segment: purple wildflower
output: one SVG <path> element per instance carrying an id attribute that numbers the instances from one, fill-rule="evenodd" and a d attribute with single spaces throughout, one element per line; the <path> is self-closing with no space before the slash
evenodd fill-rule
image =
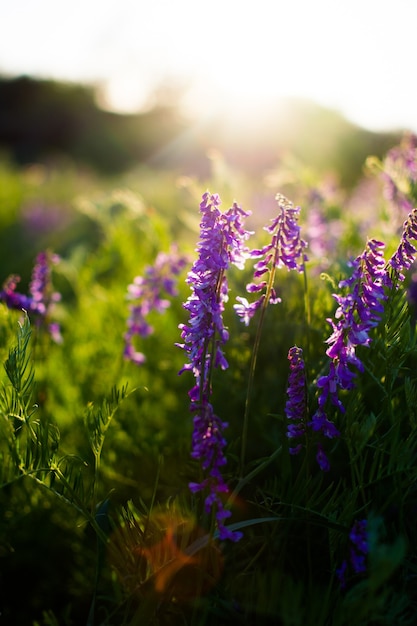
<path id="1" fill-rule="evenodd" d="M 369 549 L 368 545 L 367 524 L 367 519 L 355 521 L 349 536 L 352 545 L 350 555 L 351 553 L 351 563 L 355 573 L 361 573 L 366 570 L 365 557 L 368 553 Z"/>
<path id="2" fill-rule="evenodd" d="M 4 302 L 9 309 L 24 310 L 28 312 L 33 310 L 33 303 L 31 297 L 20 293 L 16 291 L 17 286 L 21 279 L 19 275 L 10 275 L 3 284 L 3 288 L 0 292 L 0 301 Z"/>
<path id="3" fill-rule="evenodd" d="M 349 562 L 345 559 L 340 568 L 336 572 L 343 590 L 346 586 L 346 574 L 350 568 L 354 574 L 360 574 L 366 572 L 366 557 L 369 551 L 369 547 L 367 527 L 367 519 L 355 521 L 349 534 L 350 543 L 349 554 Z"/>
<path id="4" fill-rule="evenodd" d="M 307 423 L 307 396 L 305 367 L 302 350 L 296 346 L 289 349 L 288 358 L 290 361 L 290 372 L 287 391 L 288 397 L 285 409 L 288 421 L 287 436 L 290 440 L 297 439 L 306 435 L 307 426 L 314 430 L 318 430 L 326 436 L 331 437 L 339 435 L 339 433 L 333 424 L 326 419 L 325 416 L 321 416 L 320 426 L 318 429 L 319 419 L 318 415 L 314 421 Z M 322 471 L 329 471 L 330 464 L 323 447 L 318 441 L 316 459 Z M 294 447 L 289 447 L 289 453 L 293 455 L 297 455 L 303 447 L 300 442 Z"/>
<path id="5" fill-rule="evenodd" d="M 369 240 L 363 253 L 352 262 L 353 272 L 349 278 L 339 282 L 339 288 L 346 287 L 351 290 L 345 295 L 333 294 L 338 306 L 335 315 L 335 322 L 331 319 L 326 320 L 332 325 L 333 332 L 326 342 L 329 346 L 326 353 L 331 360 L 328 374 L 319 378 L 317 384 L 319 389 L 318 408 L 309 424 L 313 431 L 319 432 L 328 438 L 340 437 L 340 432 L 326 414 L 327 400 L 344 414 L 345 408 L 338 394 L 338 390 L 352 390 L 355 385 L 354 381 L 357 371 L 362 372 L 365 368 L 356 353 L 357 346 L 369 346 L 371 340 L 368 333 L 379 323 L 383 310 L 383 303 L 386 298 L 384 287 L 389 285 L 383 254 L 384 244 L 376 240 Z M 318 448 L 317 461 L 322 469 L 328 469 L 329 465 L 322 448 Z"/>
<path id="6" fill-rule="evenodd" d="M 187 263 L 187 257 L 179 254 L 173 247 L 169 253 L 159 253 L 153 266 L 149 266 L 145 268 L 144 276 L 137 276 L 132 284 L 128 285 L 128 297 L 136 302 L 129 307 L 130 314 L 127 323 L 128 329 L 124 337 L 125 341 L 124 358 L 142 366 L 146 359 L 142 353 L 137 351 L 134 346 L 134 340 L 137 335 L 144 338 L 153 333 L 153 328 L 146 319 L 152 310 L 162 314 L 170 305 L 170 301 L 163 296 L 173 297 L 177 295 L 176 278 Z"/>
<path id="7" fill-rule="evenodd" d="M 276 198 L 280 211 L 277 217 L 272 220 L 270 225 L 263 229 L 272 235 L 271 242 L 259 249 L 253 249 L 249 254 L 250 258 L 258 259 L 254 267 L 254 279 L 265 278 L 269 273 L 269 281 L 264 279 L 259 282 L 249 283 L 246 288 L 248 293 L 261 293 L 258 299 L 251 303 L 245 298 L 237 296 L 238 304 L 234 305 L 234 309 L 243 322 L 247 325 L 260 307 L 266 303 L 276 304 L 282 301 L 277 296 L 273 285 L 273 281 L 276 269 L 284 266 L 289 270 L 303 271 L 306 258 L 304 250 L 308 244 L 300 238 L 300 229 L 298 222 L 300 208 L 295 206 L 281 194 L 277 194 Z"/>
<path id="8" fill-rule="evenodd" d="M 224 508 L 221 495 L 228 491 L 220 470 L 226 463 L 224 451 L 226 444 L 223 432 L 228 425 L 217 417 L 209 400 L 211 393 L 211 376 L 213 368 L 227 369 L 228 364 L 221 347 L 227 342 L 229 334 L 223 322 L 224 305 L 228 298 L 228 285 L 225 273 L 231 263 L 242 268 L 247 250 L 243 243 L 250 235 L 243 227 L 243 218 L 248 215 L 236 203 L 224 214 L 219 210 L 220 196 L 207 192 L 203 195 L 200 207 L 202 217 L 200 225 L 200 239 L 197 249 L 199 255 L 188 275 L 187 280 L 191 287 L 192 292 L 184 306 L 189 313 L 189 322 L 179 326 L 184 344 L 177 344 L 186 352 L 189 362 L 181 369 L 180 373 L 189 370 L 193 372 L 196 383 L 189 393 L 191 401 L 190 409 L 194 416 L 194 430 L 192 440 L 192 457 L 200 461 L 206 476 L 202 482 L 189 484 L 191 491 L 195 492 L 208 489 L 209 493 L 205 501 L 206 513 L 214 509 L 220 538 L 228 538 L 236 541 L 241 538 L 241 533 L 234 533 L 225 528 L 224 521 L 232 513 Z"/>
<path id="9" fill-rule="evenodd" d="M 416 247 L 412 244 L 410 240 L 417 241 L 417 208 L 414 208 L 409 214 L 406 221 L 404 222 L 402 235 L 400 243 L 396 251 L 388 262 L 388 267 L 394 269 L 394 274 L 398 280 L 403 281 L 405 277 L 402 272 L 409 269 L 415 260 L 415 255 L 417 251 Z"/>
<path id="10" fill-rule="evenodd" d="M 289 422 L 287 430 L 287 437 L 291 440 L 297 439 L 305 435 L 306 429 L 306 412 L 307 408 L 306 403 L 306 390 L 305 367 L 302 349 L 295 346 L 289 349 L 288 358 L 290 362 L 290 371 L 287 390 L 288 399 L 285 408 L 286 415 Z M 302 447 L 301 443 L 289 449 L 290 454 L 298 454 Z"/>
<path id="11" fill-rule="evenodd" d="M 317 450 L 316 459 L 318 464 L 320 468 L 323 472 L 326 472 L 330 470 L 330 463 L 321 443 L 317 443 Z"/>
<path id="12" fill-rule="evenodd" d="M 31 280 L 29 287 L 29 296 L 16 291 L 17 286 L 20 281 L 20 277 L 16 275 L 12 275 L 6 280 L 0 293 L 0 301 L 4 302 L 8 308 L 19 310 L 25 310 L 29 315 L 34 314 L 38 324 L 50 318 L 50 315 L 56 302 L 60 300 L 60 294 L 54 291 L 52 286 L 51 269 L 51 265 L 57 263 L 59 259 L 58 255 L 46 252 L 42 252 L 38 254 L 33 270 Z M 48 329 L 54 341 L 58 343 L 62 342 L 59 325 L 55 322 L 49 324 Z"/>
<path id="13" fill-rule="evenodd" d="M 31 295 L 33 304 L 37 311 L 41 315 L 41 319 L 49 319 L 56 302 L 60 302 L 61 294 L 53 290 L 51 271 L 51 265 L 59 262 L 59 256 L 46 252 L 42 252 L 38 254 L 32 274 L 32 278 L 29 287 L 29 291 Z M 58 322 L 50 322 L 48 325 L 48 330 L 53 340 L 57 343 L 61 343 L 63 340 L 60 332 L 60 328 Z"/>
<path id="14" fill-rule="evenodd" d="M 33 306 L 39 314 L 45 315 L 50 311 L 53 306 L 61 297 L 59 293 L 53 291 L 51 277 L 51 264 L 57 263 L 59 259 L 58 255 L 41 252 L 37 257 L 33 271 L 29 291 L 32 298 Z"/>
<path id="15" fill-rule="evenodd" d="M 331 360 L 329 373 L 319 378 L 317 384 L 319 388 L 318 409 L 312 419 L 311 426 L 314 430 L 322 432 L 325 436 L 331 438 L 339 435 L 337 429 L 327 418 L 325 411 L 328 398 L 339 411 L 345 412 L 345 408 L 338 396 L 338 389 L 349 390 L 353 389 L 356 370 L 362 372 L 364 367 L 356 353 L 357 346 L 369 346 L 370 340 L 369 331 L 379 323 L 383 309 L 383 302 L 386 298 L 384 288 L 388 283 L 383 254 L 384 244 L 376 240 L 369 240 L 365 251 L 352 262 L 353 271 L 351 277 L 339 282 L 339 287 L 346 287 L 351 289 L 346 295 L 333 294 L 339 306 L 335 313 L 335 321 L 328 319 L 333 331 L 326 342 L 329 346 L 326 353 Z"/>

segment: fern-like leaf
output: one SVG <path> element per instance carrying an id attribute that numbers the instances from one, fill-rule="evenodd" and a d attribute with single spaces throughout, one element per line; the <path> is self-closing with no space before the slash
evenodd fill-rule
<path id="1" fill-rule="evenodd" d="M 101 406 L 97 408 L 91 402 L 87 408 L 85 418 L 85 423 L 87 430 L 91 448 L 95 457 L 99 459 L 104 442 L 106 433 L 115 414 L 121 403 L 127 397 L 127 384 L 120 389 L 113 387 L 109 398 L 104 399 Z"/>

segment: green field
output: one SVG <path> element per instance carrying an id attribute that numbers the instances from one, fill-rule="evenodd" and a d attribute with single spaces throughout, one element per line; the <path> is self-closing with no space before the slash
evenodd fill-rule
<path id="1" fill-rule="evenodd" d="M 288 156 L 261 176 L 245 174 L 217 153 L 211 154 L 209 175 L 184 175 L 174 169 L 142 164 L 121 173 L 104 175 L 72 162 L 15 165 L 5 155 L 0 162 L 0 257 L 1 261 L 0 356 L 3 363 L 0 385 L 0 622 L 18 626 L 280 624 L 287 626 L 400 625 L 416 623 L 417 530 L 417 371 L 415 270 L 417 149 L 409 136 L 381 159 L 371 156 L 353 174 L 341 182 L 321 162 L 319 169 Z M 236 296 L 253 302 L 263 291 L 247 292 L 257 259 L 248 255 L 243 269 L 235 266 L 231 255 L 218 275 L 211 306 L 219 308 L 228 335 L 223 342 L 211 308 L 207 311 L 201 370 L 179 372 L 188 361 L 179 326 L 189 324 L 189 309 L 183 307 L 192 294 L 200 307 L 211 286 L 192 292 L 201 245 L 199 206 L 207 189 L 223 201 L 214 228 L 223 228 L 226 213 L 235 201 L 249 214 L 244 228 L 253 233 L 244 245 L 264 252 L 272 234 L 264 229 L 279 213 L 289 219 L 275 194 L 284 193 L 300 210 L 298 218 L 279 227 L 263 276 L 266 296 L 247 326 L 235 315 Z M 146 304 L 127 298 L 135 277 L 148 278 L 160 252 L 186 259 L 175 276 L 169 263 L 163 268 L 175 291 L 158 294 L 167 301 L 160 310 L 146 308 L 146 320 L 153 328 L 146 337 L 132 331 L 132 346 L 145 356 L 141 365 L 123 357 L 131 304 Z M 214 443 L 213 454 L 225 454 L 226 464 L 192 455 L 193 418 L 209 404 L 224 426 L 224 446 Z M 54 259 L 42 297 L 49 298 L 45 312 L 34 310 L 33 268 L 44 250 Z M 294 272 L 282 259 L 289 244 L 285 229 L 296 231 L 307 245 Z M 302 348 L 305 367 L 290 377 L 289 349 Z M 298 453 L 291 454 L 290 419 L 296 420 Z M 216 367 L 215 354 L 221 346 L 229 367 Z M 13 286 L 18 305 L 12 306 L 10 275 L 21 277 Z M 196 384 L 199 396 L 190 410 L 190 391 Z M 337 433 L 317 421 L 320 410 Z M 222 526 L 244 536 L 226 539 Z M 228 298 L 221 294 L 220 282 L 228 279 Z M 209 507 L 206 497 L 223 484 Z M 51 333 L 50 323 L 59 325 L 60 335 Z M 222 506 L 231 516 L 218 520 Z M 273 288 L 280 302 L 272 306 Z M 204 439 L 213 435 L 213 421 Z M 204 485 L 191 491 L 189 483 Z"/>

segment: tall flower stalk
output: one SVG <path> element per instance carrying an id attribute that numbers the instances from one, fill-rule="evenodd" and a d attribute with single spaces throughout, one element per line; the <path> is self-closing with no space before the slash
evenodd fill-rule
<path id="1" fill-rule="evenodd" d="M 305 251 L 307 244 L 301 237 L 300 227 L 298 223 L 300 209 L 281 194 L 277 194 L 276 198 L 279 209 L 278 215 L 272 220 L 270 225 L 263 228 L 271 235 L 270 243 L 259 249 L 254 249 L 249 253 L 250 258 L 257 259 L 254 269 L 254 282 L 249 283 L 246 288 L 248 292 L 260 294 L 254 302 L 250 303 L 246 298 L 238 297 L 238 304 L 234 306 L 236 313 L 247 326 L 259 308 L 260 313 L 251 360 L 243 423 L 240 467 L 243 474 L 246 451 L 250 404 L 257 358 L 267 304 L 275 304 L 281 301 L 277 295 L 274 287 L 276 270 L 283 267 L 303 273 L 306 259 Z M 263 279 L 258 282 L 259 278 Z"/>
<path id="2" fill-rule="evenodd" d="M 220 470 L 226 463 L 225 451 L 226 443 L 223 433 L 227 426 L 215 413 L 210 398 L 212 391 L 212 376 L 214 368 L 226 369 L 228 365 L 223 349 L 229 335 L 223 321 L 224 304 L 228 299 L 228 286 L 226 272 L 231 264 L 243 268 L 246 251 L 244 242 L 250 234 L 243 228 L 243 220 L 248 214 L 235 203 L 225 214 L 220 211 L 220 196 L 206 192 L 199 207 L 202 217 L 200 225 L 200 239 L 197 247 L 198 257 L 187 277 L 187 282 L 193 291 L 184 306 L 189 313 L 188 324 L 180 324 L 182 344 L 178 344 L 187 354 L 188 362 L 179 372 L 192 371 L 196 382 L 189 393 L 191 411 L 194 415 L 194 429 L 192 439 L 192 457 L 200 461 L 204 477 L 200 482 L 190 483 L 191 492 L 209 491 L 204 501 L 206 514 L 214 513 L 220 538 L 236 541 L 241 537 L 241 533 L 229 531 L 223 521 L 232 514 L 224 506 L 222 496 L 228 489 Z"/>
<path id="3" fill-rule="evenodd" d="M 290 372 L 288 382 L 287 393 L 288 397 L 285 408 L 285 411 L 288 422 L 287 431 L 287 436 L 291 443 L 296 443 L 296 445 L 289 448 L 290 454 L 298 454 L 302 448 L 302 444 L 293 440 L 298 440 L 306 435 L 307 403 L 307 390 L 306 383 L 305 366 L 302 349 L 294 345 L 289 351 L 288 355 L 288 359 L 290 363 Z"/>
<path id="4" fill-rule="evenodd" d="M 332 327 L 332 333 L 326 342 L 329 346 L 326 353 L 330 360 L 329 373 L 318 378 L 317 385 L 319 389 L 318 407 L 310 423 L 311 428 L 329 438 L 339 437 L 340 433 L 327 414 L 328 401 L 344 414 L 345 408 L 339 397 L 339 389 L 348 391 L 353 389 L 355 385 L 354 381 L 358 371 L 363 372 L 364 366 L 357 354 L 357 346 L 369 346 L 371 340 L 369 334 L 372 329 L 378 325 L 384 309 L 383 303 L 386 298 L 385 288 L 389 283 L 383 252 L 385 244 L 372 238 L 367 244 L 364 252 L 351 263 L 353 271 L 350 277 L 339 282 L 339 287 L 348 289 L 346 295 L 332 294 L 338 305 L 335 314 L 335 320 L 327 319 Z M 319 449 L 318 462 L 323 461 L 323 452 Z M 324 465 L 329 466 L 325 460 Z"/>
<path id="5" fill-rule="evenodd" d="M 339 390 L 349 391 L 354 388 L 356 375 L 364 371 L 364 366 L 357 353 L 357 348 L 361 346 L 368 347 L 371 341 L 370 332 L 381 320 L 387 295 L 386 289 L 405 279 L 404 271 L 408 270 L 414 262 L 417 248 L 411 241 L 417 241 L 417 209 L 412 209 L 403 225 L 403 230 L 399 246 L 386 264 L 384 257 L 385 243 L 372 239 L 368 241 L 363 253 L 351 263 L 353 270 L 350 277 L 339 282 L 339 287 L 348 289 L 346 295 L 332 294 L 338 305 L 333 319 L 328 319 L 333 331 L 327 340 L 328 348 L 325 353 L 331 359 L 328 374 L 320 377 L 316 383 L 319 389 L 318 408 L 309 424 L 313 431 L 321 432 L 327 438 L 338 437 L 340 433 L 327 414 L 328 402 L 342 413 L 346 410 L 339 396 Z M 329 466 L 320 448 L 316 459 L 323 468 Z"/>
<path id="6" fill-rule="evenodd" d="M 337 389 L 352 390 L 357 371 L 362 372 L 364 367 L 356 352 L 358 346 L 369 346 L 371 339 L 369 335 L 370 331 L 379 324 L 387 297 L 385 288 L 392 286 L 393 280 L 402 281 L 406 278 L 403 272 L 409 269 L 414 261 L 417 250 L 412 241 L 417 241 L 417 209 L 412 210 L 404 223 L 402 235 L 398 248 L 386 264 L 384 257 L 385 243 L 373 239 L 369 240 L 363 253 L 351 263 L 353 270 L 350 277 L 339 282 L 339 288 L 347 287 L 349 291 L 346 295 L 332 294 L 338 304 L 335 314 L 335 321 L 328 319 L 333 331 L 327 341 L 329 347 L 326 352 L 331 360 L 329 375 L 319 378 L 317 383 L 320 390 L 318 411 L 313 419 L 316 423 L 316 430 L 320 430 L 326 402 L 329 398 L 332 404 L 344 413 L 345 409 L 339 398 Z"/>

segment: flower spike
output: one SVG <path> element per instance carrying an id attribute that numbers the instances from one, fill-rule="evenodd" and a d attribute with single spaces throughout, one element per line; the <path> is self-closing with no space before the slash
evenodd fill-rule
<path id="1" fill-rule="evenodd" d="M 205 509 L 207 513 L 214 509 L 220 538 L 237 541 L 241 537 L 241 533 L 230 531 L 224 524 L 224 520 L 230 516 L 230 512 L 224 508 L 222 494 L 227 493 L 228 489 L 220 470 L 226 463 L 225 450 L 226 442 L 223 433 L 227 426 L 215 413 L 210 401 L 211 389 L 211 377 L 213 368 L 227 369 L 228 364 L 222 348 L 228 339 L 229 335 L 223 321 L 224 304 L 228 299 L 228 286 L 226 272 L 231 263 L 242 269 L 247 251 L 244 242 L 250 234 L 243 228 L 243 219 L 248 215 L 236 203 L 225 213 L 220 212 L 220 199 L 218 195 L 207 192 L 203 195 L 200 207 L 202 217 L 200 225 L 200 240 L 197 247 L 198 257 L 187 277 L 187 283 L 191 285 L 192 292 L 184 306 L 189 313 L 189 323 L 180 325 L 182 344 L 176 344 L 187 353 L 188 361 L 179 373 L 189 370 L 193 372 L 196 383 L 189 392 L 191 413 L 194 413 L 194 430 L 192 440 L 192 457 L 200 461 L 205 477 L 201 483 L 190 483 L 190 488 L 193 493 L 208 489 L 208 494 L 205 501 Z"/>

